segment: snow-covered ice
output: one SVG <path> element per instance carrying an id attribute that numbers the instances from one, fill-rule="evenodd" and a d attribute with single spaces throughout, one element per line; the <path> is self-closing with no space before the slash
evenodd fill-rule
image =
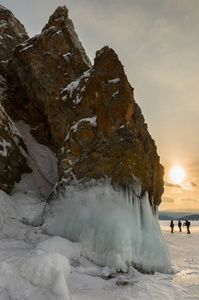
<path id="1" fill-rule="evenodd" d="M 19 263 L 18 268 L 19 275 L 24 278 L 28 280 L 31 284 L 45 288 L 58 298 L 66 300 L 70 300 L 68 288 L 66 283 L 70 272 L 70 268 L 69 263 L 66 257 L 60 254 L 56 253 L 36 253 L 36 255 L 32 255 L 26 258 Z"/>
<path id="2" fill-rule="evenodd" d="M 115 191 L 110 184 L 95 182 L 93 187 L 88 185 L 83 187 L 76 184 L 68 186 L 63 190 L 59 191 L 59 185 L 57 188 L 58 192 L 54 192 L 54 197 L 49 206 L 46 206 L 45 221 L 43 227 L 48 234 L 55 235 L 59 235 L 73 241 L 82 242 L 84 255 L 97 264 L 102 266 L 106 266 L 127 272 L 129 266 L 133 265 L 146 271 L 156 271 L 167 272 L 170 267 L 170 255 L 158 223 L 154 217 L 150 206 L 147 193 L 141 198 L 131 192 Z M 135 188 L 135 192 L 139 192 L 139 188 Z"/>

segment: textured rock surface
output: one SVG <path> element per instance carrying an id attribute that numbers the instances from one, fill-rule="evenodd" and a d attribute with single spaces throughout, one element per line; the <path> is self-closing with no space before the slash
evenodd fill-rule
<path id="1" fill-rule="evenodd" d="M 74 177 L 79 180 L 92 178 L 97 179 L 106 178 L 110 178 L 113 185 L 132 188 L 137 183 L 141 184 L 143 193 L 148 190 L 151 201 L 153 197 L 156 204 L 159 204 L 163 190 L 163 169 L 159 162 L 157 151 L 155 144 L 149 133 L 140 109 L 134 99 L 133 89 L 129 84 L 122 65 L 114 51 L 108 47 L 104 47 L 101 51 L 97 52 L 93 68 L 78 80 L 78 84 L 72 84 L 75 88 L 71 89 L 71 85 L 64 90 L 66 94 L 62 93 L 62 99 L 66 104 L 68 119 L 68 131 L 65 139 L 64 150 L 60 157 L 61 164 L 59 174 L 65 178 L 70 178 Z"/>
<path id="2" fill-rule="evenodd" d="M 5 76 L 5 71 L 7 63 L 5 60 L 7 60 L 11 57 L 14 47 L 28 38 L 28 36 L 23 25 L 15 18 L 11 12 L 0 5 L 0 188 L 6 192 L 10 192 L 13 188 L 14 184 L 20 180 L 22 174 L 26 172 L 30 172 L 31 170 L 28 165 L 27 158 L 27 150 L 23 140 L 15 125 L 6 112 L 1 103 L 7 103 L 8 83 L 3 76 Z"/>
<path id="3" fill-rule="evenodd" d="M 56 149 L 62 145 L 65 130 L 64 126 L 65 118 L 64 112 L 61 111 L 60 104 L 58 100 L 61 88 L 66 87 L 70 82 L 74 80 L 90 67 L 90 62 L 74 30 L 73 23 L 68 17 L 68 10 L 64 7 L 59 7 L 50 18 L 48 23 L 44 28 L 41 34 L 21 44 L 15 49 L 13 59 L 9 62 L 8 71 L 9 82 L 13 84 L 9 87 L 13 94 L 18 94 L 20 86 L 20 93 L 15 102 L 17 106 L 14 112 L 10 112 L 14 118 L 16 114 L 17 107 L 23 107 L 24 113 L 24 118 L 28 121 L 35 127 L 35 135 L 40 138 L 40 141 L 52 146 Z M 43 133 L 48 131 L 50 127 L 50 132 L 43 137 Z M 26 105 L 21 105 L 21 98 Z M 11 102 L 9 106 L 13 106 Z"/>
<path id="4" fill-rule="evenodd" d="M 28 36 L 26 31 L 23 25 L 15 18 L 11 12 L 2 6 L 0 4 L 0 61 L 3 61 L 9 59 L 11 55 L 12 51 L 16 45 L 22 42 L 27 39 L 28 39 Z"/>
<path id="5" fill-rule="evenodd" d="M 10 192 L 14 185 L 14 183 L 20 180 L 22 174 L 26 172 L 30 172 L 31 170 L 28 165 L 26 157 L 27 157 L 27 150 L 22 138 L 16 127 L 5 111 L 2 105 L 0 104 L 0 188 L 6 192 Z M 0 76 L 0 103 L 5 91 L 7 87 L 5 79 Z"/>
<path id="6" fill-rule="evenodd" d="M 133 89 L 127 79 L 122 65 L 115 52 L 110 47 L 105 47 L 96 53 L 96 58 L 92 67 L 75 31 L 72 22 L 68 17 L 68 10 L 64 7 L 58 7 L 43 30 L 41 34 L 17 46 L 7 66 L 6 77 L 9 83 L 8 99 L 4 104 L 9 115 L 14 119 L 22 119 L 29 123 L 34 128 L 33 132 L 39 141 L 48 145 L 57 151 L 59 162 L 59 180 L 74 178 L 81 181 L 88 181 L 92 179 L 110 179 L 112 184 L 124 187 L 132 188 L 136 182 L 142 186 L 142 193 L 148 190 L 151 204 L 154 198 L 155 204 L 160 204 L 163 188 L 163 168 L 160 164 L 155 144 L 149 133 L 140 109 L 134 99 Z"/>

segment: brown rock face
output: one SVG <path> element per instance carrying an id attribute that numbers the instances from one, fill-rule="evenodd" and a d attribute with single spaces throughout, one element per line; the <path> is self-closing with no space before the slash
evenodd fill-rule
<path id="1" fill-rule="evenodd" d="M 6 192 L 11 192 L 12 188 L 13 188 L 14 184 L 20 180 L 22 174 L 26 172 L 31 172 L 26 159 L 27 155 L 27 150 L 22 138 L 14 124 L 5 111 L 2 105 L 0 103 L 0 188 Z M 4 92 L 6 89 L 6 81 L 0 75 L 0 101 L 3 96 Z"/>
<path id="2" fill-rule="evenodd" d="M 142 188 L 142 194 L 148 190 L 150 203 L 160 204 L 163 188 L 163 168 L 160 164 L 155 144 L 149 133 L 140 109 L 134 99 L 133 89 L 127 79 L 122 65 L 115 52 L 110 47 L 105 47 L 96 53 L 96 58 L 92 66 L 78 38 L 71 20 L 68 17 L 68 10 L 64 7 L 59 7 L 50 18 L 48 23 L 44 28 L 41 34 L 17 46 L 7 67 L 7 79 L 9 83 L 9 90 L 8 101 L 4 104 L 9 115 L 16 119 L 23 119 L 34 127 L 34 133 L 40 142 L 45 143 L 57 151 L 59 162 L 59 181 L 75 178 L 80 181 L 88 181 L 92 179 L 104 180 L 108 178 L 113 185 L 132 189 L 135 184 L 139 183 Z M 10 109 L 13 105 L 13 96 L 15 100 L 15 109 Z"/>
<path id="3" fill-rule="evenodd" d="M 27 39 L 28 39 L 28 36 L 26 31 L 23 25 L 15 18 L 11 12 L 2 6 L 0 4 L 0 61 L 3 61 L 9 59 L 11 55 L 12 51 L 16 45 L 22 42 Z"/>
<path id="4" fill-rule="evenodd" d="M 142 187 L 142 193 L 148 190 L 151 202 L 153 198 L 155 204 L 160 204 L 163 188 L 163 168 L 159 162 L 159 158 L 155 144 L 149 133 L 140 109 L 134 100 L 133 89 L 129 84 L 122 65 L 114 51 L 108 47 L 104 47 L 101 51 L 97 52 L 93 68 L 77 82 L 65 89 L 66 94 L 62 93 L 62 101 L 66 102 L 66 106 L 69 111 L 67 121 L 68 131 L 65 139 L 64 150 L 60 157 L 60 168 L 59 170 L 60 178 L 71 178 L 74 176 L 78 180 L 94 178 L 95 179 L 110 178 L 113 185 L 118 185 L 122 187 L 131 188 L 138 182 Z M 83 88 L 85 90 L 83 94 L 81 92 Z M 88 79 L 85 84 L 85 77 Z"/>
<path id="5" fill-rule="evenodd" d="M 5 76 L 6 62 L 3 62 L 10 58 L 13 50 L 16 45 L 22 42 L 28 38 L 28 36 L 23 25 L 15 18 L 11 12 L 0 5 L 0 188 L 6 192 L 10 193 L 14 185 L 14 184 L 20 180 L 22 174 L 27 172 L 31 172 L 27 160 L 27 150 L 25 145 L 23 139 L 19 133 L 13 122 L 8 115 L 2 105 L 3 102 L 7 103 L 8 83 L 3 76 Z"/>
<path id="6" fill-rule="evenodd" d="M 21 99 L 25 102 L 24 112 L 24 116 L 27 115 L 26 119 L 34 126 L 38 126 L 34 133 L 41 138 L 41 142 L 50 144 L 56 149 L 62 145 L 63 137 L 65 130 L 63 123 L 64 114 L 60 110 L 60 104 L 58 100 L 61 88 L 65 87 L 72 81 L 79 77 L 84 71 L 88 70 L 90 66 L 90 62 L 74 30 L 73 23 L 68 17 L 68 10 L 64 7 L 59 7 L 50 18 L 48 23 L 44 28 L 41 34 L 19 45 L 14 52 L 13 59 L 9 62 L 8 71 L 9 82 L 13 84 L 10 87 L 14 94 L 18 93 L 20 86 L 20 94 L 18 97 L 17 105 L 19 108 Z M 43 128 L 50 131 L 47 139 L 42 137 Z M 16 78 L 18 82 L 16 87 Z"/>

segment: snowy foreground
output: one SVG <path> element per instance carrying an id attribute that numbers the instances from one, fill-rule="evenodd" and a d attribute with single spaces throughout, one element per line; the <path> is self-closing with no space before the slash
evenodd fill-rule
<path id="1" fill-rule="evenodd" d="M 127 272 L 117 273 L 114 267 L 100 267 L 88 260 L 88 251 L 85 251 L 85 245 L 81 243 L 73 243 L 66 239 L 56 236 L 52 237 L 44 233 L 41 226 L 43 209 L 46 205 L 44 198 L 48 197 L 57 179 L 56 170 L 56 157 L 47 147 L 37 144 L 30 134 L 28 126 L 20 122 L 17 127 L 25 140 L 29 153 L 29 161 L 34 173 L 24 175 L 20 183 L 15 186 L 13 193 L 9 196 L 0 190 L 0 300 L 78 300 L 101 299 L 105 300 L 156 299 L 160 300 L 167 299 L 172 299 L 186 300 L 199 299 L 199 259 L 198 255 L 199 245 L 199 222 L 192 222 L 191 234 L 187 235 L 185 229 L 181 234 L 175 230 L 174 234 L 170 234 L 169 222 L 161 221 L 161 228 L 170 250 L 172 259 L 172 268 L 169 274 L 156 272 L 152 274 L 143 274 L 131 267 Z M 151 239 L 153 245 L 144 249 L 157 251 L 157 260 L 164 255 L 158 252 L 156 240 Z M 145 225 L 144 238 L 150 242 L 150 235 Z M 129 206 L 124 206 L 124 213 L 127 221 Z M 162 236 L 161 232 L 157 230 L 155 237 Z M 149 229 L 156 227 L 152 221 Z M 165 244 L 163 237 L 157 239 Z M 146 222 L 150 220 L 148 214 Z M 136 244 L 141 241 L 136 240 Z"/>
<path id="2" fill-rule="evenodd" d="M 185 228 L 182 233 L 176 232 L 170 234 L 169 222 L 161 221 L 162 230 L 170 249 L 173 265 L 173 273 L 169 274 L 165 274 L 156 272 L 153 274 L 143 274 L 132 268 L 128 273 L 114 273 L 110 276 L 112 270 L 107 267 L 100 267 L 92 263 L 81 255 L 82 248 L 80 243 L 73 243 L 61 237 L 51 237 L 43 234 L 40 227 L 35 227 L 27 225 L 19 221 L 20 220 L 27 222 L 39 222 L 41 213 L 44 203 L 35 198 L 25 194 L 15 193 L 11 198 L 3 192 L 0 193 L 0 208 L 1 206 L 0 224 L 0 299 L 3 300 L 13 299 L 46 300 L 72 299 L 77 300 L 100 299 L 110 300 L 121 299 L 125 300 L 134 299 L 144 300 L 149 299 L 198 299 L 199 291 L 199 259 L 198 255 L 199 243 L 199 221 L 192 222 L 191 234 L 187 236 Z"/>

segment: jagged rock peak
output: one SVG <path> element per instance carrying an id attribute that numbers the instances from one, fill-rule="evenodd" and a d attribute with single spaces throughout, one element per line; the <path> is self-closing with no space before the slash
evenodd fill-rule
<path id="1" fill-rule="evenodd" d="M 96 52 L 96 55 L 94 61 L 95 61 L 100 58 L 101 55 L 107 53 L 111 53 L 114 57 L 115 55 L 115 58 L 119 60 L 118 56 L 113 49 L 106 45 L 107 46 L 105 46 Z"/>
<path id="2" fill-rule="evenodd" d="M 68 20 L 68 8 L 67 10 L 66 6 L 59 6 L 55 11 L 50 17 L 48 22 L 45 26 L 42 31 L 43 31 L 50 27 L 54 25 L 55 26 L 60 20 L 61 18 L 64 21 Z"/>
<path id="3" fill-rule="evenodd" d="M 12 52 L 16 45 L 24 41 L 29 38 L 27 33 L 24 27 L 14 16 L 11 11 L 0 5 L 0 61 L 6 60 L 10 58 Z"/>
<path id="4" fill-rule="evenodd" d="M 110 80 L 118 77 L 125 76 L 123 65 L 121 63 L 118 56 L 113 49 L 108 47 L 109 46 L 104 46 L 104 47 L 96 52 L 96 55 L 94 59 L 94 69 L 98 68 L 98 73 L 100 68 L 100 70 L 102 77 L 106 72 L 106 76 L 110 77 L 111 78 L 106 78 Z"/>
<path id="5" fill-rule="evenodd" d="M 38 132 L 39 141 L 52 146 L 60 144 L 61 138 L 61 133 L 64 129 L 60 130 L 62 120 L 61 116 L 56 122 L 60 127 L 55 126 L 55 118 L 59 115 L 59 107 L 55 105 L 60 94 L 60 89 L 64 89 L 69 84 L 78 78 L 91 67 L 90 61 L 76 33 L 72 22 L 68 17 L 68 10 L 64 7 L 59 7 L 51 17 L 41 33 L 19 45 L 14 49 L 13 58 L 9 61 L 8 68 L 8 81 L 15 83 L 12 87 L 12 95 L 9 96 L 10 101 L 4 103 L 6 110 L 10 112 L 10 108 L 16 106 L 11 112 L 12 118 L 18 119 L 20 104 L 25 97 L 26 105 L 21 106 L 27 111 L 22 114 L 27 122 L 31 123 L 33 128 L 44 128 L 47 121 L 47 128 L 52 128 L 50 136 L 46 133 L 43 141 L 39 138 L 43 136 L 44 130 Z M 18 96 L 15 102 L 13 100 L 13 94 Z M 52 134 L 53 141 L 47 142 Z"/>
<path id="6" fill-rule="evenodd" d="M 49 30 L 52 31 L 51 34 L 52 36 L 52 32 L 56 32 L 58 36 L 59 34 L 63 35 L 68 45 L 69 46 L 65 48 L 66 51 L 70 51 L 67 53 L 73 53 L 74 52 L 83 58 L 84 61 L 90 68 L 91 64 L 90 60 L 88 57 L 79 39 L 74 27 L 73 23 L 71 19 L 69 19 L 68 13 L 68 9 L 64 6 L 59 6 L 55 11 L 50 17 L 48 22 L 44 27 L 42 31 L 42 33 Z M 60 33 L 60 29 L 61 31 L 63 33 Z"/>

